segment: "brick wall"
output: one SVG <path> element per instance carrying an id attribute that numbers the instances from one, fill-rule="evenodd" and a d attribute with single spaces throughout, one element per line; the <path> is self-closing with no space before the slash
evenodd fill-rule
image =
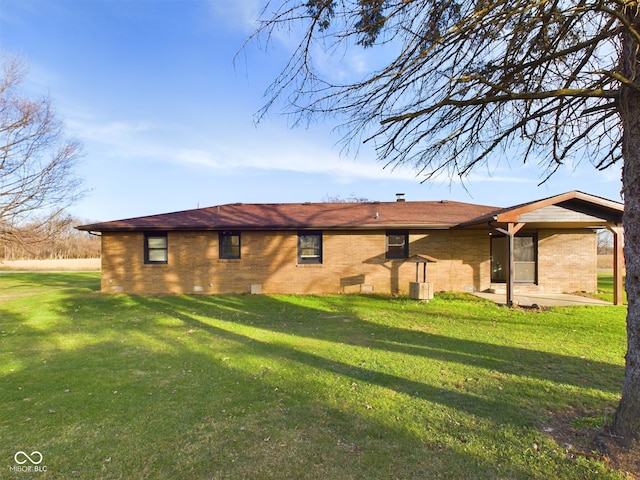
<path id="1" fill-rule="evenodd" d="M 385 260 L 386 236 L 385 231 L 338 231 L 323 233 L 323 261 L 321 265 L 297 264 L 297 232 L 241 232 L 241 260 L 222 260 L 218 258 L 218 232 L 168 232 L 168 265 L 144 265 L 144 233 L 104 232 L 102 238 L 102 291 L 144 294 L 211 294 L 248 292 L 251 285 L 260 285 L 261 293 L 351 293 L 366 292 L 408 294 L 409 283 L 416 280 L 416 265 L 402 260 Z M 438 262 L 427 265 L 427 282 L 433 282 L 435 291 L 463 291 L 484 290 L 490 287 L 490 244 L 488 231 L 429 230 L 410 232 L 409 255 L 424 254 L 437 258 Z M 540 279 L 550 284 L 544 287 L 545 291 L 595 291 L 595 235 L 580 231 L 562 232 L 539 233 Z M 567 261 L 576 262 L 580 267 L 561 268 Z M 574 269 L 579 268 L 579 278 L 573 278 Z M 421 282 L 423 272 L 420 264 L 419 277 Z"/>
<path id="2" fill-rule="evenodd" d="M 538 235 L 538 262 L 539 292 L 548 293 L 597 292 L 597 236 L 594 231 L 586 229 L 584 230 L 548 230 L 540 231 Z"/>

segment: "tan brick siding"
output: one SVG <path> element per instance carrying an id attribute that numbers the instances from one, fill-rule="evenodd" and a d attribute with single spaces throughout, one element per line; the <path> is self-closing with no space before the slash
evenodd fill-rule
<path id="1" fill-rule="evenodd" d="M 291 293 L 295 294 L 372 292 L 387 294 L 408 294 L 409 283 L 416 280 L 416 265 L 402 260 L 385 259 L 386 231 L 347 231 L 323 232 L 323 263 L 319 265 L 297 265 L 297 232 L 241 232 L 241 260 L 219 260 L 218 255 L 218 232 L 168 232 L 168 265 L 144 265 L 144 233 L 103 232 L 102 240 L 102 291 L 143 294 L 215 294 L 248 292 L 251 285 L 260 285 L 262 293 Z M 431 230 L 410 232 L 409 255 L 424 254 L 437 258 L 439 262 L 427 264 L 427 281 L 434 283 L 434 291 L 463 291 L 484 290 L 490 287 L 490 244 L 488 230 Z M 591 238 L 583 232 L 544 232 L 539 234 L 540 279 L 549 282 L 544 291 L 595 291 L 595 270 L 585 267 L 592 263 L 595 269 L 595 234 Z M 577 267 L 561 268 L 568 260 L 580 264 L 580 278 L 572 278 L 571 273 Z M 422 265 L 418 277 L 422 281 Z"/>
<path id="2" fill-rule="evenodd" d="M 538 259 L 539 291 L 545 293 L 561 293 L 584 292 L 592 293 L 597 291 L 597 236 L 594 230 L 548 230 L 540 231 L 538 235 Z"/>

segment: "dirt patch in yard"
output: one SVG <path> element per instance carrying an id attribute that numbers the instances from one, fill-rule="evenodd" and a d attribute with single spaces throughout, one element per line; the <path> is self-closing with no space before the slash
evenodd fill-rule
<path id="1" fill-rule="evenodd" d="M 576 410 L 557 414 L 541 428 L 542 432 L 553 437 L 557 444 L 565 450 L 568 456 L 574 458 L 579 456 L 601 460 L 611 468 L 624 473 L 631 480 L 640 480 L 640 444 L 636 444 L 630 448 L 623 448 L 611 433 L 608 427 L 597 427 L 592 425 L 602 419 L 602 412 L 581 412 Z M 614 414 L 611 410 L 608 415 Z"/>
<path id="2" fill-rule="evenodd" d="M 91 259 L 73 259 L 51 260 L 30 260 L 8 261 L 0 261 L 0 271 L 99 271 L 101 267 L 101 262 L 100 258 L 93 258 Z"/>

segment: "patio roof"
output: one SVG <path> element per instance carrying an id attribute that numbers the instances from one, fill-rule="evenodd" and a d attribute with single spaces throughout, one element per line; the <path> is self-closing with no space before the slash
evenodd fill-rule
<path id="1" fill-rule="evenodd" d="M 484 227 L 489 223 L 494 226 L 503 226 L 509 223 L 526 223 L 529 228 L 536 228 L 542 226 L 548 227 L 552 225 L 557 228 L 602 228 L 612 224 L 621 224 L 624 207 L 623 203 L 621 203 L 575 190 L 570 192 L 502 209 L 461 223 L 458 227 L 465 228 L 473 228 Z"/>
<path id="2" fill-rule="evenodd" d="M 568 229 L 605 228 L 612 232 L 614 248 L 614 304 L 622 304 L 622 270 L 623 263 L 622 240 L 622 219 L 624 208 L 622 203 L 578 191 L 572 191 L 562 194 L 510 207 L 486 214 L 458 225 L 459 228 L 490 228 L 508 238 L 508 259 L 506 271 L 507 278 L 506 287 L 506 304 L 511 305 L 514 301 L 514 238 L 523 228 L 532 229 L 545 228 Z"/>

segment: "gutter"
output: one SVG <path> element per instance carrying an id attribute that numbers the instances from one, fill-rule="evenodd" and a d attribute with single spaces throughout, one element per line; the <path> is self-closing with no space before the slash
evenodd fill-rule
<path id="1" fill-rule="evenodd" d="M 322 225 L 305 224 L 301 225 L 282 225 L 260 226 L 232 225 L 200 226 L 186 226 L 182 227 L 157 225 L 149 226 L 127 226 L 99 228 L 99 225 L 87 225 L 85 229 L 81 226 L 76 228 L 83 231 L 116 232 L 172 231 L 181 231 L 185 232 L 202 231 L 215 231 L 228 230 L 251 231 L 285 231 L 308 230 L 324 230 L 331 231 L 350 230 L 363 231 L 386 230 L 448 230 L 456 226 L 456 224 L 383 224 L 361 225 Z"/>

